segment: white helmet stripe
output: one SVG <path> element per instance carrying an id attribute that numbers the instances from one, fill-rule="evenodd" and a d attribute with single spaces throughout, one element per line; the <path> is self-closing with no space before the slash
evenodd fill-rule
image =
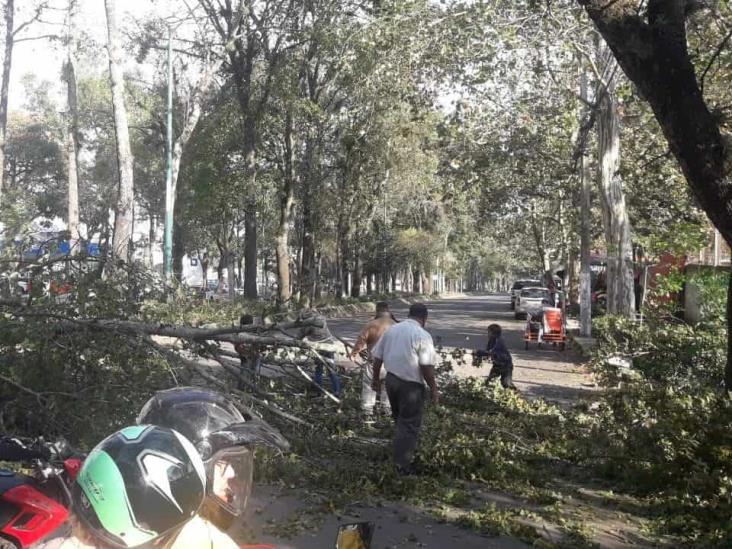
<path id="1" fill-rule="evenodd" d="M 205 488 L 206 485 L 206 476 L 204 464 L 200 454 L 191 441 L 173 429 L 172 431 L 178 439 L 190 457 L 192 463 Z"/>

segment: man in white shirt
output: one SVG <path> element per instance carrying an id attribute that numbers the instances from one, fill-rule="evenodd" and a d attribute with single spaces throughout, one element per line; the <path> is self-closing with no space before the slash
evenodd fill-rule
<path id="1" fill-rule="evenodd" d="M 385 383 L 393 417 L 396 423 L 396 432 L 394 442 L 394 459 L 400 474 L 414 474 L 413 459 L 420 433 L 425 397 L 425 384 L 430 388 L 432 403 L 437 404 L 439 397 L 436 384 L 434 370 L 437 360 L 431 335 L 424 328 L 428 314 L 427 306 L 418 302 L 410 307 L 409 318 L 386 331 L 373 349 L 373 389 L 378 392 L 381 384 L 379 374 L 383 363 L 387 372 Z"/>

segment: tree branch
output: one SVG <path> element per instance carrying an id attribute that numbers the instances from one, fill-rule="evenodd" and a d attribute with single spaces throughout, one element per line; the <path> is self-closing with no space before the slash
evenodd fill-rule
<path id="1" fill-rule="evenodd" d="M 716 49 L 705 68 L 700 78 L 700 89 L 702 94 L 704 94 L 705 80 L 707 74 L 713 65 L 716 60 L 724 49 L 727 43 L 732 37 L 732 28 L 724 38 Z"/>

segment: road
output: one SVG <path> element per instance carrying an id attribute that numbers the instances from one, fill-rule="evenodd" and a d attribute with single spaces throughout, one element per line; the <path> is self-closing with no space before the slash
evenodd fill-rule
<path id="1" fill-rule="evenodd" d="M 479 348 L 484 348 L 487 342 L 487 325 L 497 323 L 502 326 L 506 343 L 514 358 L 514 383 L 528 397 L 542 397 L 548 400 L 569 405 L 583 395 L 591 393 L 594 389 L 591 377 L 583 370 L 579 356 L 572 348 L 562 352 L 552 347 L 538 349 L 533 343 L 527 351 L 523 339 L 524 321 L 516 320 L 509 307 L 510 299 L 508 294 L 477 295 L 470 295 L 438 300 L 428 303 L 430 314 L 426 327 L 437 344 L 447 347 L 464 348 L 469 351 Z M 354 342 L 362 326 L 371 318 L 371 314 L 361 314 L 354 317 L 329 319 L 328 324 L 333 333 L 350 342 Z M 468 365 L 457 367 L 456 374 L 460 376 L 487 376 L 490 366 L 488 361 L 480 368 L 472 367 L 468 359 Z M 409 305 L 395 304 L 391 307 L 398 319 L 406 318 Z"/>
<path id="2" fill-rule="evenodd" d="M 420 510 L 403 504 L 386 502 L 378 506 L 365 506 L 356 504 L 338 516 L 327 516 L 322 524 L 301 514 L 310 505 L 295 493 L 282 487 L 256 485 L 245 522 L 251 538 L 273 543 L 280 549 L 319 549 L 333 546 L 339 524 L 355 521 L 372 521 L 377 525 L 375 547 L 430 548 L 460 547 L 464 549 L 522 549 L 530 547 L 519 540 L 502 536 L 487 538 L 454 525 L 439 522 Z M 514 357 L 514 381 L 527 398 L 541 397 L 562 404 L 572 404 L 581 395 L 593 391 L 591 376 L 583 372 L 579 356 L 571 349 L 562 352 L 553 348 L 538 350 L 534 343 L 529 351 L 524 349 L 523 333 L 524 322 L 515 320 L 509 305 L 509 295 L 454 296 L 428 303 L 430 314 L 427 325 L 435 340 L 445 347 L 464 348 L 469 351 L 485 347 L 487 340 L 487 326 L 492 323 L 499 323 L 503 328 L 507 344 Z M 331 332 L 348 341 L 354 342 L 361 328 L 371 317 L 370 313 L 350 317 L 328 319 Z M 285 525 L 290 521 L 313 522 L 311 531 L 299 532 L 291 540 L 270 531 L 265 527 L 272 522 Z M 490 366 L 475 367 L 467 365 L 457 367 L 456 374 L 460 376 L 487 376 Z M 408 306 L 394 304 L 391 309 L 400 320 L 406 317 Z"/>

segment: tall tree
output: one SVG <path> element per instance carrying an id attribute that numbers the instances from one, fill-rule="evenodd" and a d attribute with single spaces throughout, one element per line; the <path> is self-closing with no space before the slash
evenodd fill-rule
<path id="1" fill-rule="evenodd" d="M 290 26 L 297 3 L 292 0 L 279 0 L 261 3 L 250 0 L 239 0 L 228 2 L 226 9 L 219 9 L 218 3 L 211 0 L 198 0 L 220 37 L 235 36 L 234 44 L 227 50 L 228 66 L 236 91 L 242 119 L 242 156 L 245 161 L 245 175 L 248 182 L 247 199 L 245 210 L 245 262 L 244 289 L 246 297 L 257 297 L 257 213 L 256 188 L 258 161 L 257 151 L 260 122 L 269 101 L 276 72 L 282 58 L 282 51 L 287 46 L 290 35 Z M 261 66 L 261 74 L 254 70 Z"/>
<path id="2" fill-rule="evenodd" d="M 629 317 L 634 309 L 633 256 L 630 221 L 628 215 L 620 171 L 620 118 L 618 110 L 617 85 L 617 64 L 606 44 L 598 38 L 597 47 L 598 65 L 601 69 L 598 77 L 596 98 L 597 106 L 598 186 L 605 233 L 607 264 L 607 294 L 608 312 Z"/>
<path id="3" fill-rule="evenodd" d="M 2 198 L 3 186 L 4 182 L 5 164 L 6 132 L 7 128 L 8 110 L 9 88 L 14 42 L 14 15 L 15 9 L 14 0 L 6 0 L 4 8 L 5 28 L 5 48 L 3 61 L 2 80 L 0 91 L 0 201 Z"/>
<path id="4" fill-rule="evenodd" d="M 118 168 L 119 188 L 116 211 L 112 250 L 113 256 L 127 262 L 130 258 L 133 223 L 134 183 L 133 176 L 133 157 L 131 152 L 127 112 L 125 104 L 125 96 L 124 78 L 122 68 L 122 53 L 120 37 L 117 22 L 116 0 L 105 0 L 108 37 L 107 45 L 109 61 L 110 80 L 114 115 Z"/>
<path id="5" fill-rule="evenodd" d="M 46 0 L 39 3 L 33 8 L 33 12 L 29 19 L 16 26 L 15 21 L 15 0 L 5 0 L 4 6 L 5 38 L 2 72 L 2 81 L 0 85 L 0 202 L 2 198 L 5 169 L 5 155 L 10 79 L 15 43 L 28 38 L 18 38 L 24 30 L 37 21 L 48 7 L 50 1 Z"/>
<path id="6" fill-rule="evenodd" d="M 613 52 L 623 70 L 648 102 L 697 200 L 729 245 L 732 245 L 732 176 L 730 176 L 730 148 L 720 130 L 720 120 L 713 115 L 705 101 L 687 43 L 687 17 L 702 4 L 688 0 L 649 0 L 644 11 L 640 11 L 636 0 L 577 0 L 584 7 Z M 728 290 L 728 355 L 725 382 L 727 390 L 732 391 L 732 329 L 729 329 L 729 320 L 732 319 L 732 275 Z"/>
<path id="7" fill-rule="evenodd" d="M 580 208 L 581 212 L 580 229 L 580 300 L 580 335 L 584 337 L 590 337 L 592 332 L 591 303 L 592 284 L 591 279 L 591 212 L 592 204 L 590 168 L 590 160 L 587 149 L 587 145 L 581 141 L 579 155 L 579 175 L 581 187 L 581 203 Z M 589 103 L 588 79 L 585 68 L 581 64 L 580 85 L 580 97 L 584 104 Z"/>
<path id="8" fill-rule="evenodd" d="M 67 182 L 68 186 L 67 201 L 68 210 L 67 219 L 68 229 L 72 246 L 72 253 L 75 253 L 80 238 L 79 231 L 79 196 L 78 185 L 79 163 L 79 119 L 77 91 L 76 68 L 77 29 L 76 22 L 76 14 L 77 4 L 76 0 L 69 0 L 67 20 L 67 56 L 64 67 L 64 76 L 67 87 L 67 119 L 66 123 L 67 131 L 66 143 L 67 153 Z"/>
<path id="9" fill-rule="evenodd" d="M 284 143 L 282 157 L 282 178 L 283 182 L 280 192 L 279 220 L 275 237 L 275 250 L 277 262 L 278 292 L 278 300 L 281 305 L 286 304 L 291 297 L 290 280 L 290 259 L 288 243 L 289 227 L 291 221 L 294 199 L 294 193 L 296 173 L 295 166 L 295 149 L 293 141 L 293 117 L 290 109 L 285 113 L 285 123 L 283 139 Z"/>

